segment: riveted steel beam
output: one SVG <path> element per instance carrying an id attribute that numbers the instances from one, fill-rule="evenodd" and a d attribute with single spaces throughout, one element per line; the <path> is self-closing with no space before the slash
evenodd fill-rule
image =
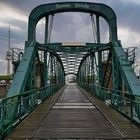
<path id="1" fill-rule="evenodd" d="M 111 43 L 104 44 L 90 43 L 86 43 L 85 46 L 67 46 L 63 47 L 62 44 L 63 43 L 58 43 L 42 44 L 38 44 L 40 43 L 36 44 L 36 47 L 41 50 L 46 50 L 51 52 L 52 51 L 59 52 L 63 52 L 67 53 L 66 52 L 70 53 L 81 52 L 81 53 L 84 52 L 98 51 L 101 50 L 99 51 L 107 50 L 111 48 Z"/>
<path id="2" fill-rule="evenodd" d="M 51 15 L 56 13 L 67 12 L 82 12 L 94 14 L 102 17 L 106 20 L 109 26 L 110 34 L 110 41 L 115 40 L 117 40 L 117 27 L 116 16 L 114 12 L 111 8 L 104 4 L 93 3 L 85 2 L 60 2 L 62 3 L 58 3 L 44 4 L 37 7 L 32 11 L 29 17 L 28 35 L 28 41 L 31 41 L 36 40 L 36 26 L 39 20 L 47 15 Z"/>

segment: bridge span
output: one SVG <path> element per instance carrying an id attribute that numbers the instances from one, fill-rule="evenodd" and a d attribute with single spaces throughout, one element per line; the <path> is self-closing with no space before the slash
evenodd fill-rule
<path id="1" fill-rule="evenodd" d="M 64 2 L 60 3 L 56 3 L 44 4 L 37 7 L 32 11 L 29 17 L 28 34 L 28 39 L 25 43 L 25 49 L 24 53 L 19 52 L 18 59 L 14 59 L 14 68 L 15 74 L 11 85 L 7 93 L 7 97 L 0 100 L 0 139 L 42 139 L 114 139 L 140 139 L 140 131 L 139 127 L 140 123 L 140 82 L 137 78 L 134 72 L 134 66 L 135 56 L 130 52 L 124 50 L 117 36 L 117 21 L 115 13 L 111 8 L 104 4 L 84 2 Z M 94 41 L 85 43 L 63 42 L 50 43 L 50 37 L 55 14 L 63 13 L 61 12 L 82 12 L 90 15 L 93 31 Z M 44 44 L 36 41 L 36 28 L 38 21 L 43 18 L 45 18 Z M 107 43 L 101 43 L 101 22 L 104 20 L 107 24 L 109 37 Z M 76 77 L 75 84 L 66 85 L 66 75 L 72 74 Z"/>
<path id="2" fill-rule="evenodd" d="M 21 122 L 13 131 L 13 132 L 6 137 L 5 140 L 13 139 L 121 139 L 125 138 L 130 139 L 140 139 L 140 129 L 136 126 L 130 121 L 106 104 L 102 102 L 93 96 L 82 89 L 74 83 L 72 83 L 67 85 L 58 91 L 44 102 L 34 111 Z"/>

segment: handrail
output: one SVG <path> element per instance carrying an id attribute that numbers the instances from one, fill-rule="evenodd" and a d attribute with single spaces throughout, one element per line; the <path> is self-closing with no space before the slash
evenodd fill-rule
<path id="1" fill-rule="evenodd" d="M 21 93 L 21 94 L 6 98 L 4 98 L 1 100 L 0 101 L 0 140 L 1 140 L 3 136 L 7 134 L 8 132 L 12 130 L 14 126 L 22 120 L 30 113 L 40 104 L 49 96 L 53 94 L 56 91 L 62 87 L 63 85 L 58 84 L 54 84 L 47 87 L 44 87 L 39 89 L 35 89 Z"/>
<path id="2" fill-rule="evenodd" d="M 138 95 L 132 95 L 132 94 L 125 91 L 121 91 L 112 89 L 111 90 L 107 88 L 101 87 L 97 85 L 93 84 L 83 83 L 78 83 L 79 85 L 80 86 L 94 95 L 105 102 L 105 103 L 109 105 L 116 110 L 138 124 L 140 124 L 140 96 Z"/>

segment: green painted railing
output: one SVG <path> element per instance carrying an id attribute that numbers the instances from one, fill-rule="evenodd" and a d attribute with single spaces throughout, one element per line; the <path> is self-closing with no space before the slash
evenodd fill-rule
<path id="1" fill-rule="evenodd" d="M 38 89 L 34 89 L 23 93 L 12 97 L 2 99 L 0 102 L 0 140 L 1 140 L 3 136 L 10 132 L 16 124 L 17 124 L 22 120 L 30 113 L 41 103 L 49 96 L 51 95 L 60 88 L 63 86 L 61 85 L 55 85 L 57 84 L 44 88 Z"/>
<path id="2" fill-rule="evenodd" d="M 110 106 L 124 115 L 137 123 L 140 124 L 140 96 L 135 96 L 127 92 L 123 91 L 114 90 L 110 90 L 106 88 L 100 87 L 96 85 L 92 84 L 87 84 L 83 83 L 85 84 L 79 84 L 79 86 L 80 86 L 94 95 L 105 102 L 106 104 L 110 105 Z"/>

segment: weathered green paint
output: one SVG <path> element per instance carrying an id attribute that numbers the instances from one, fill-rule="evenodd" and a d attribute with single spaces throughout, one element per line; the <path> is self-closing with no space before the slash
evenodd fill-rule
<path id="1" fill-rule="evenodd" d="M 101 44 L 100 41 L 100 28 L 99 15 L 96 15 L 96 20 L 97 32 L 97 43 L 100 44 Z"/>
<path id="2" fill-rule="evenodd" d="M 54 13 L 69 12 L 78 12 L 93 13 L 104 18 L 108 23 L 109 24 L 110 36 L 110 41 L 117 40 L 117 29 L 116 16 L 113 10 L 109 7 L 107 5 L 94 3 L 82 2 L 64 2 L 60 3 L 56 3 L 48 4 L 41 5 L 35 8 L 31 13 L 29 17 L 28 35 L 28 41 L 35 41 L 36 39 L 36 26 L 39 20 L 47 15 L 56 14 Z"/>
<path id="3" fill-rule="evenodd" d="M 48 83 L 47 84 L 48 80 L 48 69 L 47 56 L 47 51 L 44 51 L 44 86 L 47 87 Z M 44 42 L 45 44 L 49 42 L 47 42 L 48 40 L 48 29 L 49 31 L 48 26 L 49 19 L 48 15 L 45 19 L 45 38 Z"/>
<path id="4" fill-rule="evenodd" d="M 24 54 L 23 57 L 23 58 L 20 63 L 16 73 L 13 79 L 12 85 L 11 85 L 9 90 L 7 94 L 7 97 L 10 97 L 18 94 L 24 91 L 25 89 L 26 83 L 28 79 L 29 74 L 32 69 L 32 63 L 34 59 L 34 57 L 36 50 L 34 46 L 35 46 L 35 42 L 29 42 L 31 43 L 27 44 L 28 48 L 27 46 Z"/>
<path id="5" fill-rule="evenodd" d="M 130 93 L 136 95 L 140 95 L 140 82 L 137 78 L 135 74 L 133 69 L 132 68 L 130 63 L 127 59 L 126 55 L 120 43 L 118 42 L 120 41 L 114 41 L 113 44 L 113 48 L 114 54 L 113 58 L 115 58 L 115 65 L 117 65 L 118 70 L 119 68 L 118 73 L 118 75 L 120 75 L 119 73 L 121 73 L 122 78 L 124 81 L 127 88 Z"/>
<path id="6" fill-rule="evenodd" d="M 52 52 L 56 51 L 54 52 L 64 52 L 73 53 L 80 52 L 78 53 L 85 52 L 97 51 L 101 50 L 99 51 L 107 50 L 111 48 L 111 44 L 110 43 L 104 44 L 89 43 L 85 43 L 85 46 L 71 46 L 73 45 L 69 46 L 65 46 L 61 45 L 64 43 L 51 43 L 47 44 L 38 44 L 35 46 L 39 49 L 48 51 Z"/>
<path id="7" fill-rule="evenodd" d="M 7 98 L 2 100 L 0 104 L 1 113 L 0 118 L 0 135 L 4 135 L 7 130 L 12 128 L 15 120 L 21 117 L 34 109 L 37 105 L 38 100 L 44 101 L 43 100 L 65 84 L 65 68 L 63 64 L 67 62 L 67 56 L 68 54 L 72 55 L 75 54 L 75 57 L 71 63 L 74 61 L 79 62 L 78 71 L 76 74 L 77 76 L 77 83 L 84 88 L 95 94 L 99 98 L 106 101 L 107 100 L 111 101 L 111 105 L 117 110 L 139 123 L 140 109 L 140 83 L 137 79 L 131 67 L 130 63 L 127 59 L 122 47 L 117 38 L 117 27 L 116 16 L 113 10 L 109 7 L 103 4 L 92 3 L 84 2 L 65 2 L 59 3 L 46 4 L 39 6 L 32 11 L 29 18 L 28 35 L 28 40 L 25 47 L 25 52 L 14 77 L 13 82 L 7 94 Z M 48 42 L 48 29 L 49 31 L 48 22 L 48 16 L 56 13 L 60 13 L 63 12 L 83 12 L 88 13 L 95 14 L 96 18 L 97 33 L 96 35 L 97 39 L 97 43 L 87 43 L 79 45 L 73 45 L 65 43 L 52 43 Z M 103 17 L 107 22 L 109 26 L 109 33 L 110 43 L 104 44 L 100 44 L 100 17 Z M 39 20 L 44 17 L 46 17 L 45 34 L 45 39 L 44 44 L 40 44 L 36 42 L 36 26 Z M 103 52 L 107 50 L 110 50 L 112 54 L 111 56 L 108 55 L 108 61 L 112 60 L 112 64 L 107 63 L 107 72 L 104 72 L 103 67 L 103 58 L 102 60 Z M 121 105 L 125 106 L 125 101 L 128 101 L 131 112 L 129 114 L 122 112 L 123 109 Z M 109 79 L 109 75 L 112 68 L 112 79 L 113 85 L 111 90 L 106 89 Z M 35 82 L 37 78 L 37 71 L 40 75 L 40 81 L 41 89 L 36 89 L 36 84 Z M 123 91 L 119 91 L 122 84 L 123 79 L 127 92 Z M 82 60 L 78 61 L 78 54 L 84 54 Z M 40 58 L 40 50 L 44 55 L 44 56 Z M 76 65 L 71 65 L 71 67 L 76 69 Z M 66 57 L 62 60 L 61 54 Z M 70 71 L 69 73 L 75 73 Z M 40 59 L 44 58 L 44 60 Z"/>

